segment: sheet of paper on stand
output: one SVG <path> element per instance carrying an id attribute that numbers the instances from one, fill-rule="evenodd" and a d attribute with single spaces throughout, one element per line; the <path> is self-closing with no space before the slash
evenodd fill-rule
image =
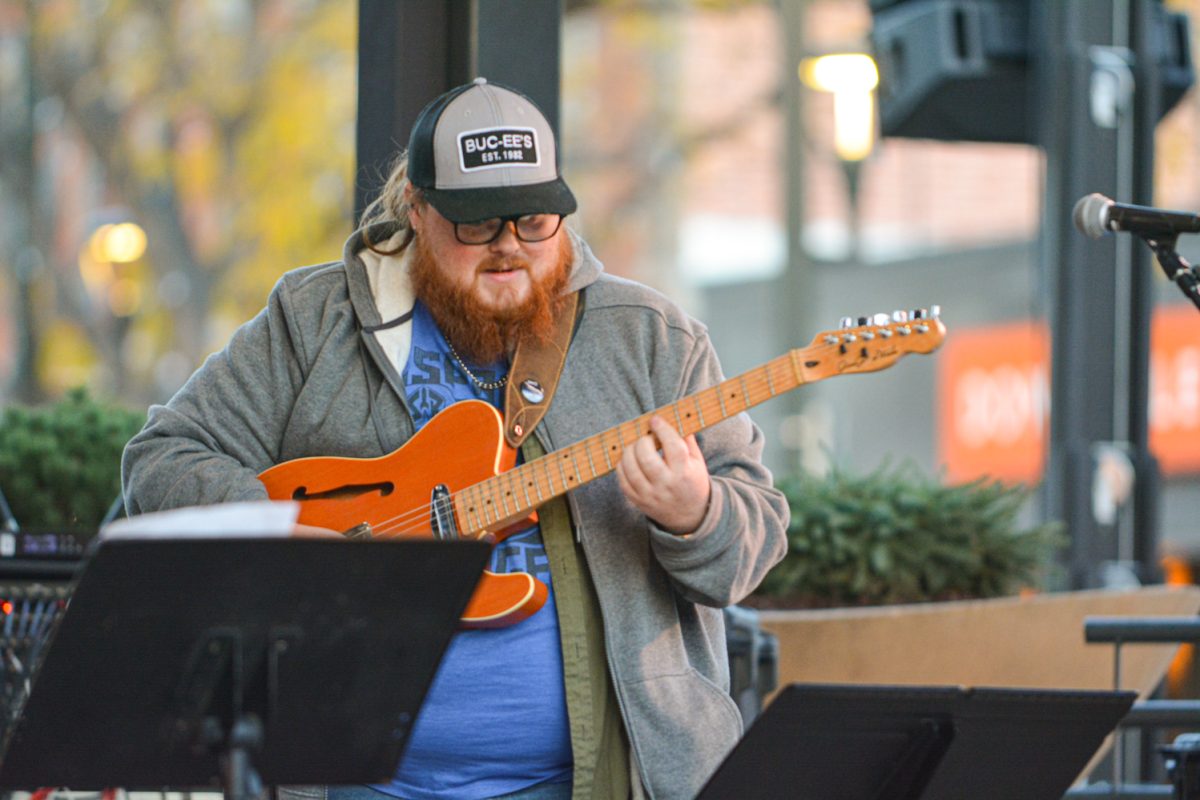
<path id="1" fill-rule="evenodd" d="M 292 534 L 299 512 L 299 505 L 292 501 L 258 501 L 189 507 L 119 519 L 100 529 L 101 539 L 189 538 L 219 535 L 223 537 L 285 537 Z"/>

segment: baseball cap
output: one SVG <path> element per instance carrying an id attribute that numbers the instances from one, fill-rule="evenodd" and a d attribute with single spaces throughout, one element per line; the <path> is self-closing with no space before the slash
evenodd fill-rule
<path id="1" fill-rule="evenodd" d="M 472 222 L 503 216 L 541 213 L 572 214 L 576 209 L 576 199 L 560 175 L 554 134 L 543 114 L 526 95 L 481 77 L 440 95 L 422 110 L 412 128 L 408 152 L 408 177 L 437 211 L 452 222 Z"/>

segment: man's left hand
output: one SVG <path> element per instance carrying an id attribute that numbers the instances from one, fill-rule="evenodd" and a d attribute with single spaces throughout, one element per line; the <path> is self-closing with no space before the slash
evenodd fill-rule
<path id="1" fill-rule="evenodd" d="M 643 436 L 626 448 L 616 468 L 619 486 L 631 503 L 650 518 L 662 529 L 680 535 L 689 534 L 698 528 L 706 512 L 711 492 L 711 482 L 707 467 L 694 435 L 684 438 L 666 421 L 656 416 L 650 419 L 651 434 Z"/>

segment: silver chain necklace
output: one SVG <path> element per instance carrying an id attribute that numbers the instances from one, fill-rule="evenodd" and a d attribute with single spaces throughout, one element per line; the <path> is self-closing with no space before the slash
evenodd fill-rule
<path id="1" fill-rule="evenodd" d="M 451 343 L 447 338 L 446 343 L 452 357 L 456 364 L 477 387 L 484 391 L 491 391 L 503 387 L 507 382 L 508 378 L 507 374 L 496 380 L 492 381 L 483 381 L 476 377 L 459 356 Z"/>

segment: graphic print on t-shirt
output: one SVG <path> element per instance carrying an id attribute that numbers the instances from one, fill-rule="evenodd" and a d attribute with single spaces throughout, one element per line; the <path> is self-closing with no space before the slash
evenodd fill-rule
<path id="1" fill-rule="evenodd" d="M 458 400 L 473 398 L 493 402 L 492 394 L 499 394 L 499 389 L 494 392 L 477 391 L 446 349 L 428 349 L 421 343 L 413 341 L 409 364 L 406 368 L 404 378 L 409 399 L 418 426 L 422 425 L 438 413 Z M 482 368 L 473 372 L 481 382 L 489 384 L 498 379 L 503 373 L 497 369 Z"/>

